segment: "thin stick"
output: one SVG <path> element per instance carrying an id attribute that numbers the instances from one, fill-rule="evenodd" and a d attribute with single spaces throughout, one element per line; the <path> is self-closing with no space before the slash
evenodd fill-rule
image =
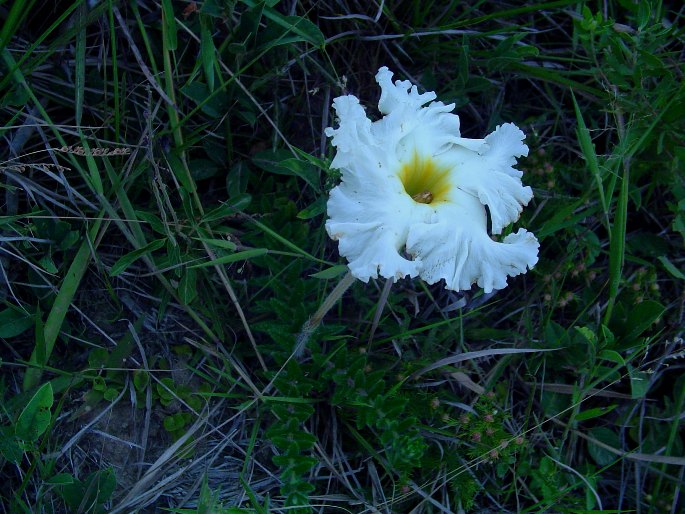
<path id="1" fill-rule="evenodd" d="M 333 307 L 346 291 L 353 283 L 355 279 L 349 271 L 333 290 L 310 319 L 304 323 L 300 332 L 297 337 L 295 348 L 292 355 L 297 358 L 302 354 L 310 337 L 314 333 L 329 310 Z"/>

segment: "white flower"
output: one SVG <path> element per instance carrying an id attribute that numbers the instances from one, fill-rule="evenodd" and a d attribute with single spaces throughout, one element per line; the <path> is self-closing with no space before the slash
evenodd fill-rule
<path id="1" fill-rule="evenodd" d="M 371 123 L 356 96 L 336 97 L 334 104 L 340 127 L 325 130 L 337 150 L 331 166 L 342 172 L 342 182 L 330 192 L 326 228 L 331 238 L 339 242 L 339 252 L 348 259 L 351 275 L 365 282 L 380 275 L 387 278 L 420 277 L 432 285 L 444 278 L 447 289 L 466 290 L 476 283 L 487 292 L 506 287 L 508 277 L 520 274 L 536 264 L 539 244 L 534 235 L 522 229 L 505 237 L 501 242 L 493 241 L 488 233 L 487 212 L 489 212 L 492 233 L 497 234 L 519 218 L 522 208 L 532 199 L 532 190 L 521 182 L 522 173 L 514 167 L 517 157 L 528 155 L 523 132 L 511 123 L 499 126 L 484 139 L 461 138 L 459 117 L 451 112 L 455 106 L 432 101 L 437 97 L 433 92 L 420 93 L 407 81 L 392 82 L 393 73 L 383 66 L 375 77 L 382 90 L 378 106 L 383 118 Z"/>

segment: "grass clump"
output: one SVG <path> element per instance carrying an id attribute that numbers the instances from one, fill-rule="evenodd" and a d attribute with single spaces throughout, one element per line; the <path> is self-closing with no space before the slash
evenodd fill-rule
<path id="1" fill-rule="evenodd" d="M 682 8 L 669 2 L 336 2 L 235 1 L 163 2 L 15 2 L 0 7 L 0 107 L 2 114 L 0 253 L 0 463 L 2 512 L 401 512 L 681 512 L 683 505 L 685 379 L 682 372 L 685 213 Z M 355 283 L 321 320 L 315 315 L 347 270 L 324 229 L 327 194 L 339 180 L 323 128 L 333 125 L 331 99 L 344 93 L 373 99 L 373 76 L 382 64 L 457 107 L 464 137 L 480 137 L 504 121 L 515 121 L 526 133 L 531 155 L 519 165 L 536 195 L 520 222 L 541 240 L 540 260 L 535 269 L 491 295 L 477 289 L 456 293 L 415 281 Z"/>

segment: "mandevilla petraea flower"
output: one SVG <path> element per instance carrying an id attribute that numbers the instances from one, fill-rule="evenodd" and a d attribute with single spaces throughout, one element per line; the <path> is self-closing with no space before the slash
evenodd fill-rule
<path id="1" fill-rule="evenodd" d="M 522 173 L 514 167 L 517 157 L 528 155 L 523 132 L 511 123 L 500 125 L 484 139 L 461 138 L 459 117 L 452 113 L 454 106 L 432 101 L 437 97 L 433 92 L 420 93 L 409 81 L 392 81 L 393 73 L 383 66 L 375 77 L 382 90 L 378 106 L 383 118 L 371 123 L 356 97 L 349 95 L 336 98 L 333 103 L 340 127 L 325 130 L 337 150 L 331 165 L 342 172 L 342 182 L 330 192 L 326 228 L 331 238 L 338 241 L 340 254 L 348 258 L 351 275 L 365 282 L 380 275 L 387 278 L 420 277 L 432 285 L 444 278 L 447 289 L 464 290 L 476 283 L 487 292 L 506 287 L 508 277 L 520 274 L 537 264 L 539 243 L 533 235 L 522 228 L 497 242 L 488 235 L 488 211 L 492 233 L 497 234 L 519 218 L 522 208 L 532 199 L 532 190 L 521 182 Z"/>

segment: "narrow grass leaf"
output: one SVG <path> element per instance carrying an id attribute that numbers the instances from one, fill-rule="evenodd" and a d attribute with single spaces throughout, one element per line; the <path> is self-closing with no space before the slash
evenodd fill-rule
<path id="1" fill-rule="evenodd" d="M 194 239 L 215 247 L 232 251 L 236 251 L 237 245 L 233 242 L 221 239 L 201 238 L 194 238 Z"/>
<path id="2" fill-rule="evenodd" d="M 618 405 L 614 404 L 606 407 L 601 407 L 593 408 L 583 411 L 579 413 L 574 417 L 574 421 L 583 421 L 594 418 L 599 417 L 608 413 L 614 410 Z"/>
<path id="3" fill-rule="evenodd" d="M 114 277 L 119 275 L 138 259 L 145 255 L 161 248 L 166 244 L 167 238 L 162 238 L 153 241 L 140 248 L 120 257 L 110 270 L 109 277 Z"/>
<path id="4" fill-rule="evenodd" d="M 610 230 L 609 281 L 609 300 L 605 315 L 605 324 L 610 320 L 615 300 L 618 295 L 625 257 L 625 246 L 627 218 L 627 210 L 629 195 L 629 173 L 627 168 L 624 168 L 624 173 L 621 179 L 621 188 L 615 213 L 614 221 L 611 225 Z"/>
<path id="5" fill-rule="evenodd" d="M 235 253 L 231 255 L 222 257 L 208 262 L 188 267 L 190 269 L 197 268 L 201 268 L 218 265 L 228 264 L 243 260 L 247 260 L 264 255 L 268 253 L 268 249 L 262 248 L 247 250 Z"/>
<path id="6" fill-rule="evenodd" d="M 264 16 L 282 27 L 301 37 L 303 41 L 308 42 L 317 47 L 323 47 L 325 40 L 323 34 L 314 23 L 304 18 L 297 16 L 285 16 L 274 9 L 265 5 L 263 11 Z M 256 7 L 260 3 L 253 0 L 240 0 L 245 4 L 252 8 Z"/>
<path id="7" fill-rule="evenodd" d="M 26 17 L 32 12 L 32 8 L 35 3 L 35 0 L 30 0 L 28 3 L 19 1 L 13 2 L 9 12 L 3 17 L 4 19 L 0 29 L 0 51 L 5 49 L 10 40 L 17 30 L 21 25 Z"/>
<path id="8" fill-rule="evenodd" d="M 82 2 L 79 8 L 77 18 L 78 34 L 77 32 L 75 51 L 75 117 L 76 125 L 80 126 L 82 122 L 83 106 L 84 102 L 85 80 L 85 69 L 86 57 L 85 53 L 86 45 L 86 12 L 87 7 L 85 2 Z"/>
<path id="9" fill-rule="evenodd" d="M 337 277 L 345 273 L 349 270 L 347 265 L 336 265 L 326 269 L 310 275 L 311 277 L 319 279 L 332 279 Z"/>
<path id="10" fill-rule="evenodd" d="M 91 251 L 96 245 L 90 241 L 95 241 L 105 212 L 101 211 L 90 232 L 87 236 L 90 240 L 84 239 L 67 272 L 47 318 L 44 329 L 45 345 L 45 361 L 48 361 L 66 315 L 90 261 Z M 42 370 L 37 368 L 28 368 L 24 376 L 23 389 L 27 391 L 33 389 L 38 383 L 42 374 Z M 37 356 L 35 348 L 29 362 L 35 364 L 37 363 Z"/>
<path id="11" fill-rule="evenodd" d="M 164 31 L 164 35 L 168 49 L 173 51 L 177 49 L 178 45 L 177 34 L 177 29 L 173 7 L 171 0 L 161 0 Z"/>
<path id="12" fill-rule="evenodd" d="M 249 220 L 263 231 L 276 239 L 283 244 L 297 253 L 310 259 L 314 261 L 329 264 L 325 261 L 323 261 L 315 257 L 299 247 L 270 228 L 255 219 Z"/>
<path id="13" fill-rule="evenodd" d="M 596 186 L 604 214 L 608 225 L 608 207 L 605 195 L 603 183 L 595 148 L 584 120 L 579 106 L 572 91 L 571 93 L 578 126 L 576 132 L 580 147 L 586 162 L 595 180 Z"/>
<path id="14" fill-rule="evenodd" d="M 215 48 L 212 36 L 212 20 L 211 16 L 200 14 L 200 25 L 201 35 L 200 50 L 203 69 L 207 85 L 210 91 L 214 91 L 215 75 L 214 76 L 215 64 Z"/>
<path id="15" fill-rule="evenodd" d="M 678 268 L 665 256 L 659 256 L 658 259 L 662 264 L 667 271 L 674 277 L 680 280 L 685 280 L 685 274 Z"/>
<path id="16" fill-rule="evenodd" d="M 179 282 L 178 289 L 179 297 L 184 304 L 189 305 L 197 296 L 197 270 L 189 268 L 185 270 Z"/>
<path id="17" fill-rule="evenodd" d="M 498 355 L 514 354 L 529 353 L 546 352 L 558 350 L 559 349 L 535 349 L 513 348 L 503 348 L 499 349 L 482 350 L 473 352 L 468 352 L 441 359 L 425 367 L 412 375 L 415 378 L 435 369 L 456 364 L 460 362 Z"/>

